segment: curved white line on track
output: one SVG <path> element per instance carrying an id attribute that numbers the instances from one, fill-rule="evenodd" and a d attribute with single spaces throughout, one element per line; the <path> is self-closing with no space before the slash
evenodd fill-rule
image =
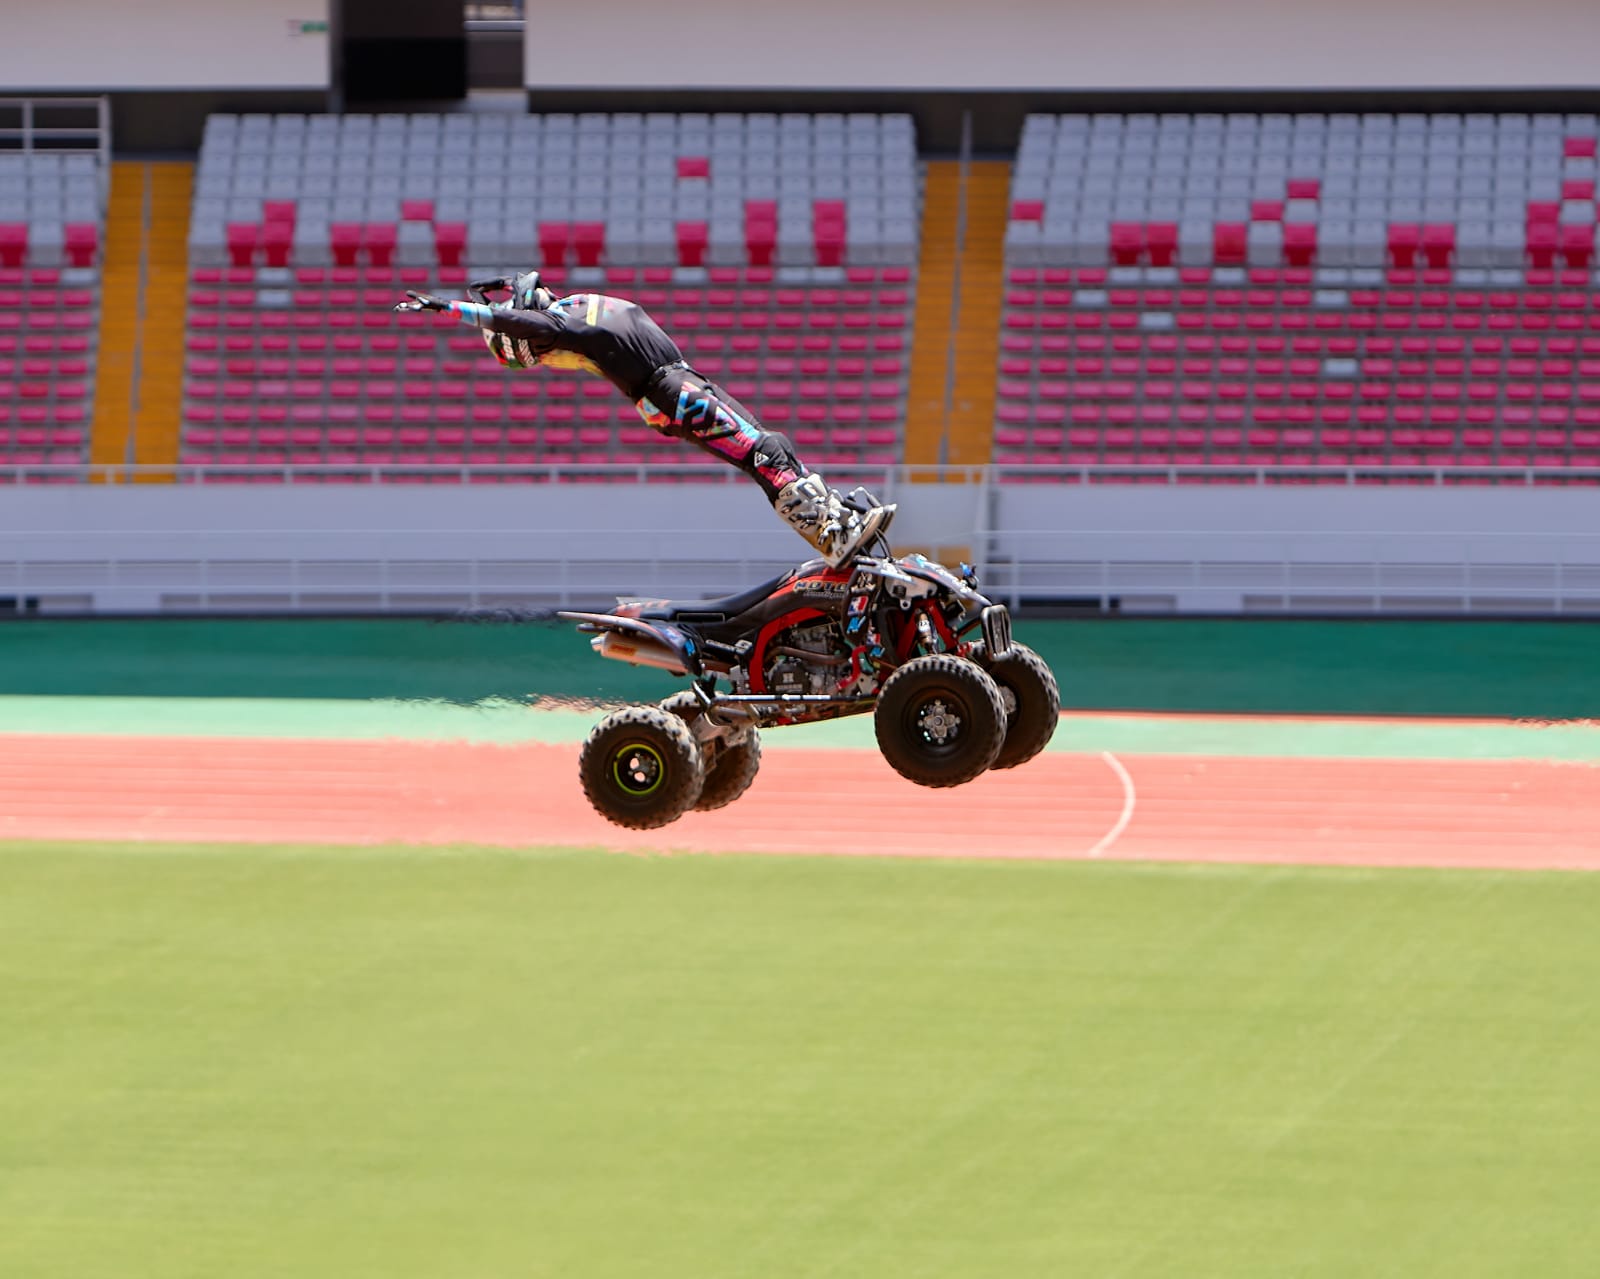
<path id="1" fill-rule="evenodd" d="M 1117 821 L 1097 843 L 1086 853 L 1089 858 L 1102 857 L 1122 835 L 1133 818 L 1137 801 L 1136 789 L 1131 775 L 1119 759 L 1109 751 L 1101 751 L 1101 757 L 1118 777 L 1124 792 L 1123 806 Z"/>

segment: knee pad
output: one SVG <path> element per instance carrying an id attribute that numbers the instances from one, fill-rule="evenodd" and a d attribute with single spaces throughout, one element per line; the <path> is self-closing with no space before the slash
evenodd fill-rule
<path id="1" fill-rule="evenodd" d="M 803 464 L 799 461 L 793 441 L 783 432 L 762 431 L 755 444 L 755 451 L 771 459 L 769 464 L 776 468 L 791 470 L 797 475 L 804 476 L 807 472 Z"/>

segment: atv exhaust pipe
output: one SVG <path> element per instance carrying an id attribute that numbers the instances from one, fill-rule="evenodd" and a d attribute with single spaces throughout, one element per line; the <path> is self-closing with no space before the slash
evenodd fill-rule
<path id="1" fill-rule="evenodd" d="M 688 674 L 679 656 L 665 645 L 642 636 L 628 635 L 613 631 L 605 631 L 591 640 L 591 646 L 600 656 L 626 662 L 632 665 L 658 668 L 675 675 Z"/>

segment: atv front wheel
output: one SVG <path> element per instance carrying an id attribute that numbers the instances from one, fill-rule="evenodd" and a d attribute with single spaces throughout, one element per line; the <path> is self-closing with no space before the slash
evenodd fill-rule
<path id="1" fill-rule="evenodd" d="M 1006 730 L 1006 714 L 1001 692 L 994 680 L 974 662 L 951 654 L 934 654 L 915 658 L 896 670 L 882 686 L 875 712 L 876 737 L 883 756 L 894 769 L 913 783 L 931 787 L 950 787 L 970 782 L 989 768 L 1002 748 Z"/>
<path id="2" fill-rule="evenodd" d="M 580 779 L 584 792 L 596 811 L 613 823 L 632 829 L 651 829 L 670 824 L 697 804 L 705 778 L 700 747 L 683 719 L 656 706 L 635 706 L 616 711 L 602 719 L 589 734 L 580 754 Z"/>
<path id="3" fill-rule="evenodd" d="M 705 778 L 699 798 L 694 806 L 697 811 L 708 811 L 727 806 L 742 795 L 754 781 L 761 763 L 761 748 L 758 730 L 752 724 L 741 741 L 732 745 L 721 739 L 713 739 L 704 746 Z M 699 699 L 692 690 L 675 694 L 660 703 L 662 708 L 683 718 L 693 731 L 694 722 L 705 712 Z"/>
<path id="4" fill-rule="evenodd" d="M 1002 658 L 989 660 L 982 643 L 974 647 L 971 658 L 985 669 L 999 686 L 1007 712 L 1007 736 L 991 769 L 1009 769 L 1026 762 L 1042 751 L 1051 739 L 1059 722 L 1060 698 L 1056 679 L 1048 664 L 1032 648 L 1014 643 Z"/>

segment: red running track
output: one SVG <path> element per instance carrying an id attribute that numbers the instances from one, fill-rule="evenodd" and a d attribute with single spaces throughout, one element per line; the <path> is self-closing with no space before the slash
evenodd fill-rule
<path id="1" fill-rule="evenodd" d="M 752 791 L 727 810 L 691 815 L 660 831 L 636 833 L 610 826 L 591 811 L 576 784 L 576 745 L 37 736 L 0 736 L 0 838 L 383 844 L 387 843 L 597 846 L 628 851 L 728 851 L 1032 858 L 1086 858 L 1519 868 L 1600 869 L 1600 767 L 1525 761 L 1283 759 L 1047 754 L 1016 770 L 989 774 L 966 787 L 935 792 L 898 778 L 874 752 L 788 750 L 769 753 Z"/>

